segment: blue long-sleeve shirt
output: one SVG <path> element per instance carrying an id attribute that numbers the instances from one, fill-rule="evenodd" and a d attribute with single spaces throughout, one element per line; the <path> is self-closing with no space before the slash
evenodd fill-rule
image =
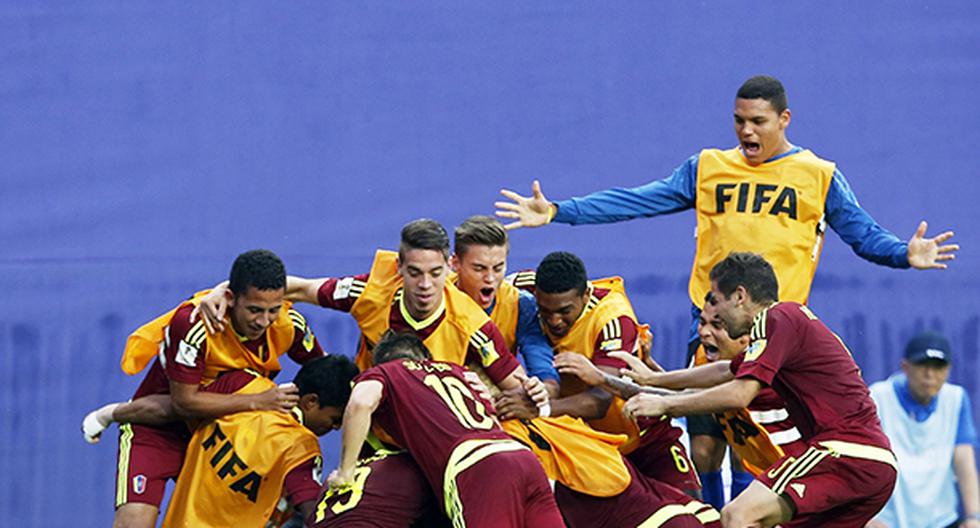
<path id="1" fill-rule="evenodd" d="M 559 209 L 553 221 L 572 225 L 608 223 L 672 213 L 694 208 L 697 192 L 697 167 L 699 154 L 695 154 L 678 167 L 669 177 L 632 188 L 617 188 L 596 192 L 586 196 L 555 202 Z M 875 263 L 896 268 L 908 268 L 907 243 L 879 225 L 859 204 L 847 181 L 839 170 L 835 170 L 825 202 L 825 213 L 828 224 L 860 257 Z M 770 159 L 766 163 L 802 152 L 801 147 L 793 147 L 790 151 Z"/>

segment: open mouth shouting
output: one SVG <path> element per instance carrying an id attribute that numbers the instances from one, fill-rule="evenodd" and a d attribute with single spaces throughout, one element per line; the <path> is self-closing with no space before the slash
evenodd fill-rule
<path id="1" fill-rule="evenodd" d="M 479 289 L 479 297 L 480 305 L 484 307 L 489 307 L 492 303 L 494 299 L 495 295 L 495 288 L 491 287 L 484 287 Z"/>

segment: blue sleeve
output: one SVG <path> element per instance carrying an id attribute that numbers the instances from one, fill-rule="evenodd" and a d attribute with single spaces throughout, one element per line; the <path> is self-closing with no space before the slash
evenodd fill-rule
<path id="1" fill-rule="evenodd" d="M 971 401 L 968 394 L 964 388 L 957 430 L 956 445 L 968 444 L 977 447 L 977 435 L 972 415 L 972 408 Z"/>
<path id="2" fill-rule="evenodd" d="M 875 263 L 895 268 L 909 268 L 907 253 L 907 243 L 879 225 L 867 212 L 862 209 L 848 183 L 840 171 L 836 169 L 825 202 L 826 217 L 830 226 L 855 253 L 865 259 Z"/>
<path id="3" fill-rule="evenodd" d="M 676 212 L 692 208 L 695 204 L 698 154 L 695 154 L 678 167 L 669 177 L 632 188 L 615 188 L 597 192 L 581 197 L 556 202 L 558 209 L 553 221 L 568 224 L 590 224 L 609 223 Z"/>
<path id="4" fill-rule="evenodd" d="M 551 380 L 558 381 L 559 377 L 553 364 L 554 354 L 550 343 L 543 333 L 538 320 L 538 313 L 535 299 L 529 292 L 521 291 L 519 300 L 518 323 L 516 334 L 517 349 L 522 356 L 530 376 L 536 376 L 542 380 Z"/>

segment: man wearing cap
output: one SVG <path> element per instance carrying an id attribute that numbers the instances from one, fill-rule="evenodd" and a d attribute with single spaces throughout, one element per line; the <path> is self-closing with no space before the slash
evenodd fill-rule
<path id="1" fill-rule="evenodd" d="M 935 332 L 925 332 L 916 336 L 908 343 L 901 365 L 902 371 L 871 386 L 871 394 L 876 403 L 883 428 L 898 459 L 899 475 L 892 497 L 875 519 L 868 524 L 868 528 L 901 527 L 943 528 L 957 525 L 970 528 L 980 528 L 980 496 L 974 453 L 977 437 L 968 394 L 961 386 L 947 383 L 950 367 L 950 347 L 947 338 Z M 962 504 L 964 517 L 959 520 L 958 501 Z M 959 489 L 958 497 L 955 488 L 957 482 Z"/>

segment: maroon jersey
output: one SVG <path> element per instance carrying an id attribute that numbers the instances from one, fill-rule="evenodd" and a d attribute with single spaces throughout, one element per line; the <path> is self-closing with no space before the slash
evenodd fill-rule
<path id="1" fill-rule="evenodd" d="M 449 526 L 448 520 L 439 511 L 435 497 L 416 463 L 407 452 L 383 454 L 359 461 L 355 471 L 351 487 L 339 490 L 323 486 L 316 508 L 307 521 L 307 526 L 318 528 L 344 527 L 405 528 L 414 524 L 427 527 Z"/>
<path id="2" fill-rule="evenodd" d="M 417 361 L 403 360 L 389 362 L 369 369 L 356 378 L 355 382 L 378 381 L 383 387 L 381 402 L 373 415 L 374 423 L 386 432 L 400 445 L 408 449 L 435 490 L 443 490 L 443 478 L 449 458 L 456 446 L 466 440 L 483 439 L 510 439 L 491 414 L 492 404 L 470 389 L 463 376 L 464 369 L 454 364 L 425 360 Z"/>
<path id="3" fill-rule="evenodd" d="M 890 448 L 888 440 L 881 428 L 874 403 L 850 353 L 839 337 L 818 320 L 807 307 L 793 302 L 783 302 L 769 307 L 756 317 L 750 336 L 752 341 L 749 347 L 732 361 L 731 368 L 736 378 L 751 378 L 773 388 L 785 402 L 789 417 L 798 429 L 804 441 L 810 444 L 818 441 L 839 440 Z"/>
<path id="4" fill-rule="evenodd" d="M 515 370 L 519 365 L 500 331 L 492 321 L 488 320 L 470 339 L 466 356 L 466 363 L 482 364 L 481 356 L 485 353 L 484 346 L 492 346 L 499 359 L 483 369 L 493 383 L 499 383 Z M 327 278 L 318 290 L 318 301 L 321 306 L 345 312 L 350 312 L 354 304 L 363 292 L 369 278 L 369 273 L 339 278 Z M 413 333 L 423 341 L 430 336 L 446 318 L 445 309 L 423 326 L 417 321 L 406 320 L 407 311 L 403 310 L 398 306 L 393 306 L 389 312 L 388 327 L 396 333 Z M 402 291 L 394 294 L 393 303 L 397 304 L 402 302 Z M 456 288 L 448 284 L 447 287 Z"/>
<path id="5" fill-rule="evenodd" d="M 764 428 L 769 435 L 772 443 L 781 448 L 786 454 L 797 455 L 806 450 L 807 446 L 797 428 L 790 418 L 784 401 L 772 388 L 763 387 L 748 406 L 749 413 L 755 423 Z"/>
<path id="6" fill-rule="evenodd" d="M 166 375 L 171 381 L 195 385 L 201 382 L 206 367 L 207 335 L 203 320 L 199 319 L 192 324 L 189 316 L 195 307 L 188 305 L 179 308 L 172 318 L 168 327 L 166 345 L 164 349 Z M 300 312 L 291 309 L 288 314 L 292 321 L 294 329 L 294 339 L 286 354 L 300 365 L 325 354 Z M 259 338 L 252 340 L 241 339 L 243 346 L 260 357 L 269 353 L 265 331 Z M 308 335 L 312 338 L 312 346 L 308 349 L 304 342 Z"/>

